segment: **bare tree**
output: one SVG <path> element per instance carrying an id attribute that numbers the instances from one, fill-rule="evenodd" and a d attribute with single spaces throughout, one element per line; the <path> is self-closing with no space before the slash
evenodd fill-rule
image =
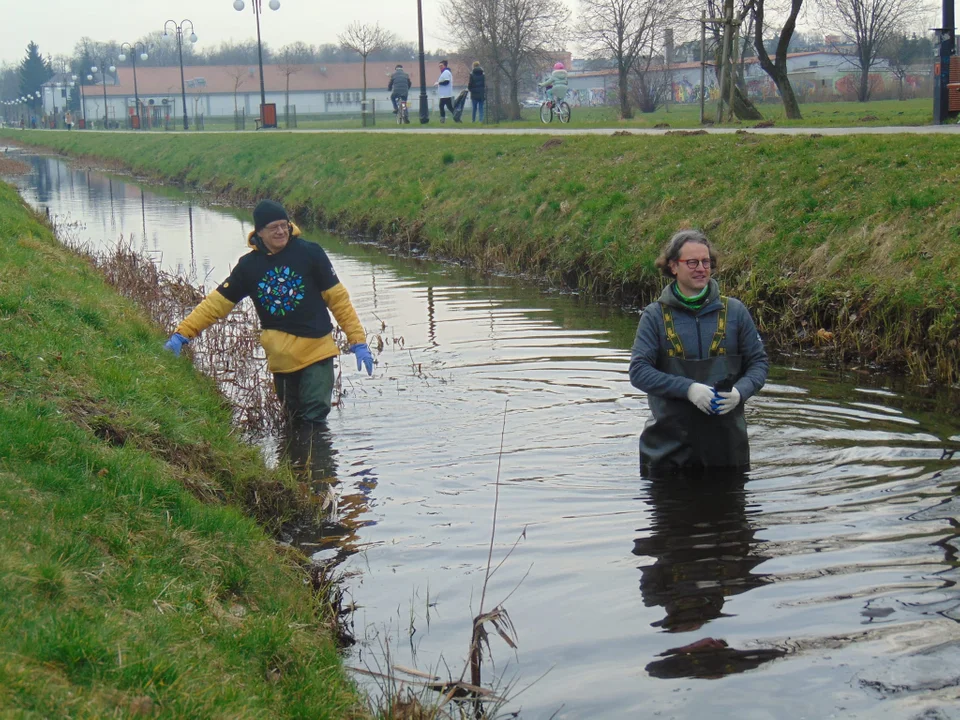
<path id="1" fill-rule="evenodd" d="M 317 49 L 313 46 L 300 41 L 296 41 L 280 48 L 278 57 L 287 62 L 303 64 L 309 64 L 316 61 L 317 53 Z"/>
<path id="2" fill-rule="evenodd" d="M 912 66 L 920 64 L 933 55 L 933 46 L 929 38 L 914 33 L 909 37 L 905 31 L 899 30 L 891 35 L 879 52 L 878 57 L 886 62 L 891 72 L 898 80 L 898 100 L 906 100 L 905 85 L 906 78 Z"/>
<path id="3" fill-rule="evenodd" d="M 731 25 L 725 25 L 723 30 L 715 23 L 710 26 L 716 58 L 715 66 L 718 78 L 722 80 L 721 97 L 727 99 L 730 95 L 730 82 L 734 84 L 733 92 L 734 98 L 732 113 L 740 120 L 762 119 L 762 115 L 752 103 L 743 88 L 736 83 L 730 72 L 722 73 L 722 51 L 725 41 L 725 33 L 733 31 Z M 707 0 L 707 15 L 712 18 L 725 17 L 732 17 L 733 27 L 740 28 L 752 11 L 752 0 Z M 736 49 L 732 44 L 733 38 L 730 38 L 730 51 L 732 56 Z M 734 59 L 731 64 L 736 64 Z"/>
<path id="4" fill-rule="evenodd" d="M 661 62 L 654 63 L 649 60 L 628 77 L 629 89 L 633 101 L 642 113 L 652 113 L 664 104 L 672 91 L 672 85 L 666 65 Z"/>
<path id="5" fill-rule="evenodd" d="M 631 102 L 631 85 L 642 87 L 640 106 L 649 105 L 649 88 L 643 73 L 631 83 L 630 77 L 642 57 L 648 60 L 653 56 L 655 46 L 660 43 L 669 13 L 669 3 L 664 0 L 580 0 L 580 20 L 584 46 L 594 58 L 608 58 L 616 63 L 618 74 L 618 92 L 621 117 L 625 119 L 633 117 Z"/>
<path id="6" fill-rule="evenodd" d="M 241 86 L 249 75 L 249 70 L 248 66 L 238 65 L 228 67 L 225 71 L 232 81 L 235 110 L 235 115 L 239 114 L 238 101 L 238 91 Z"/>
<path id="7" fill-rule="evenodd" d="M 570 17 L 570 11 L 562 0 L 452 0 L 441 6 L 441 14 L 449 25 L 460 29 L 463 42 L 461 50 L 480 59 L 486 67 L 493 97 L 493 106 L 499 115 L 505 90 L 508 99 L 506 117 L 513 119 L 520 119 L 520 88 L 526 76 L 539 71 L 552 54 L 561 49 L 567 37 L 566 25 Z"/>
<path id="8" fill-rule="evenodd" d="M 303 65 L 299 63 L 296 59 L 295 51 L 286 46 L 279 54 L 277 66 L 285 77 L 285 112 L 289 115 L 290 109 L 289 98 L 290 75 L 303 71 Z"/>
<path id="9" fill-rule="evenodd" d="M 378 23 L 372 25 L 355 22 L 348 26 L 342 34 L 338 35 L 338 40 L 344 49 L 353 51 L 361 55 L 363 66 L 363 90 L 362 99 L 366 101 L 367 89 L 367 80 L 366 71 L 367 57 L 372 53 L 388 45 L 394 44 L 396 40 L 393 34 L 380 27 Z"/>
<path id="10" fill-rule="evenodd" d="M 824 26 L 838 29 L 847 43 L 835 49 L 854 66 L 857 77 L 857 98 L 861 103 L 869 100 L 872 89 L 869 74 L 879 58 L 881 50 L 890 38 L 903 26 L 915 21 L 929 9 L 916 0 L 827 0 L 822 8 Z"/>
<path id="11" fill-rule="evenodd" d="M 766 13 L 767 0 L 753 0 L 754 36 L 754 44 L 761 68 L 768 74 L 775 84 L 779 92 L 787 119 L 802 119 L 799 104 L 789 79 L 787 64 L 788 48 L 795 32 L 797 19 L 800 12 L 803 0 L 790 0 L 790 10 L 779 32 L 774 58 L 771 59 L 764 42 L 767 18 Z"/>

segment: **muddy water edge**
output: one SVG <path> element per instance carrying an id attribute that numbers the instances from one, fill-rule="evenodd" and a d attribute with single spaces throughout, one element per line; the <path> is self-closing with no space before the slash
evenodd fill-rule
<path id="1" fill-rule="evenodd" d="M 778 357 L 766 389 L 747 406 L 754 462 L 748 475 L 702 486 L 661 485 L 639 476 L 636 439 L 647 412 L 645 396 L 631 388 L 626 373 L 637 313 L 538 289 L 522 279 L 481 276 L 465 268 L 397 256 L 384 249 L 307 230 L 307 237 L 324 245 L 379 349 L 374 378 L 359 374 L 348 356 L 342 364 L 344 394 L 326 435 L 313 439 L 315 471 L 338 481 L 337 516 L 324 526 L 286 538 L 317 559 L 331 560 L 344 572 L 357 642 L 347 662 L 380 673 L 397 664 L 448 679 L 464 671 L 474 615 L 502 603 L 517 631 L 514 651 L 492 631 L 484 678 L 523 718 L 720 717 L 960 717 L 960 596 L 956 589 L 960 434 L 955 391 L 919 386 L 867 369 L 832 370 L 800 358 Z M 13 181 L 30 204 L 68 222 L 94 247 L 110 246 L 122 237 L 166 268 L 213 288 L 243 252 L 250 211 L 211 207 L 172 188 L 144 187 L 124 177 L 75 168 L 58 158 L 23 155 L 34 171 Z M 500 564 L 479 607 L 499 489 L 493 562 Z M 266 437 L 265 452 L 274 453 L 279 439 Z M 360 676 L 374 694 L 381 686 Z"/>

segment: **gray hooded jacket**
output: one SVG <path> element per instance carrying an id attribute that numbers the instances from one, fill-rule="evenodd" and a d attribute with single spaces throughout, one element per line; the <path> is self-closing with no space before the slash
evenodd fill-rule
<path id="1" fill-rule="evenodd" d="M 646 307 L 641 315 L 632 351 L 629 374 L 632 385 L 648 394 L 667 398 L 684 399 L 693 380 L 658 370 L 658 360 L 666 355 L 671 346 L 666 337 L 661 302 L 671 308 L 676 331 L 681 341 L 687 360 L 707 359 L 721 309 L 719 285 L 711 278 L 707 301 L 696 313 L 686 307 L 674 294 L 671 283 L 663 291 L 659 299 Z M 765 383 L 769 367 L 768 359 L 755 325 L 747 309 L 742 302 L 729 297 L 728 303 L 727 328 L 723 345 L 728 355 L 740 355 L 742 359 L 742 375 L 734 384 L 744 401 L 758 392 Z"/>

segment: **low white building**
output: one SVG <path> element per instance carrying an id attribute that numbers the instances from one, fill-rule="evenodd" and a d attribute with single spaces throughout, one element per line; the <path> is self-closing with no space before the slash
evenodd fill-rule
<path id="1" fill-rule="evenodd" d="M 136 101 L 140 101 L 145 125 L 161 125 L 167 116 L 174 120 L 183 116 L 183 98 L 185 94 L 188 116 L 222 117 L 242 113 L 248 118 L 259 118 L 260 92 L 260 73 L 257 66 L 187 66 L 183 68 L 183 89 L 179 67 L 138 67 L 136 71 L 136 93 L 132 66 L 117 67 L 116 75 L 106 74 L 106 84 L 82 85 L 82 107 L 79 117 L 100 124 L 106 114 L 110 123 L 126 124 L 128 117 L 135 115 Z M 263 66 L 265 102 L 274 104 L 281 123 L 287 102 L 296 108 L 297 115 L 360 113 L 363 94 L 363 71 L 361 62 L 336 64 L 268 65 Z M 392 112 L 392 106 L 387 85 L 397 63 L 393 61 L 366 64 L 367 99 L 375 101 L 378 112 Z M 417 64 L 412 62 L 403 64 L 413 83 L 409 96 L 412 107 L 416 108 L 420 91 Z M 52 114 L 61 89 L 52 80 L 44 90 L 44 111 Z M 432 111 L 437 107 L 436 90 L 432 84 L 439 72 L 428 65 L 428 101 Z M 63 104 L 59 101 L 56 108 L 62 112 Z"/>

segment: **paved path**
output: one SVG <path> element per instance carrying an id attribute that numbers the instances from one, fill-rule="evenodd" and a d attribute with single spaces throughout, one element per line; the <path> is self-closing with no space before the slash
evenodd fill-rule
<path id="1" fill-rule="evenodd" d="M 389 125 L 366 128 L 339 128 L 271 129 L 257 132 L 268 133 L 316 133 L 320 134 L 367 133 L 400 133 L 462 135 L 619 135 L 623 134 L 656 136 L 671 133 L 678 135 L 683 133 L 732 134 L 742 131 L 760 135 L 808 135 L 815 134 L 827 136 L 907 134 L 916 135 L 960 135 L 960 124 L 916 126 L 836 127 L 786 127 L 756 128 L 746 124 L 720 127 L 655 129 L 649 128 L 605 128 L 550 125 L 534 125 L 528 128 L 513 128 L 454 126 L 436 124 L 432 122 L 427 127 L 414 124 L 404 127 Z M 220 130 L 203 130 L 202 135 L 219 134 L 248 133 L 252 131 Z M 168 135 L 183 134 L 197 135 L 197 130 L 164 132 Z M 71 132 L 91 133 L 116 132 L 99 130 L 75 130 Z M 42 132 L 69 132 L 65 130 L 45 130 Z"/>
<path id="2" fill-rule="evenodd" d="M 434 126 L 432 122 L 428 127 L 405 128 L 393 127 L 383 128 L 377 127 L 362 129 L 309 129 L 281 130 L 277 132 L 306 133 L 381 133 L 414 132 L 421 134 L 494 135 L 611 135 L 615 134 L 648 135 L 658 135 L 700 132 L 701 128 L 675 128 L 661 129 L 639 128 L 581 128 L 552 125 L 543 125 L 527 128 L 479 128 Z M 946 125 L 863 127 L 811 127 L 753 128 L 747 125 L 702 128 L 706 134 L 733 134 L 739 131 L 745 131 L 753 134 L 776 135 L 878 135 L 901 134 L 937 134 L 960 135 L 960 124 Z"/>

